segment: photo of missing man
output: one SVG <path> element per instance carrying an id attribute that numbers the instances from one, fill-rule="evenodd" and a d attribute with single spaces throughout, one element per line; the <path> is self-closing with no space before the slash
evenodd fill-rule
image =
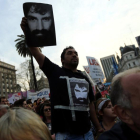
<path id="1" fill-rule="evenodd" d="M 73 102 L 75 106 L 83 106 L 87 107 L 88 103 L 88 91 L 89 93 L 88 89 L 88 85 L 89 87 L 88 83 L 82 83 L 78 82 L 74 81 L 76 82 L 70 82 L 71 89 L 72 99 L 73 97 Z"/>
<path id="2" fill-rule="evenodd" d="M 25 35 L 26 37 L 26 42 L 28 46 L 40 47 L 45 46 L 51 46 L 56 45 L 56 38 L 55 29 L 53 13 L 52 5 L 40 3 L 24 3 L 23 6 L 24 14 L 27 19 L 28 26 L 27 27 Z"/>

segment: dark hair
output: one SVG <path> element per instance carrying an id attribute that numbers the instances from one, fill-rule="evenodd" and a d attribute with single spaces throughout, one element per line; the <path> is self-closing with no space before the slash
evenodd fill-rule
<path id="1" fill-rule="evenodd" d="M 0 102 L 1 104 L 1 99 L 6 99 L 6 97 L 0 97 Z"/>
<path id="2" fill-rule="evenodd" d="M 32 104 L 31 99 L 28 99 L 27 102 L 27 104 Z"/>
<path id="3" fill-rule="evenodd" d="M 42 106 L 40 108 L 40 114 L 43 118 L 43 122 L 45 122 L 45 118 L 46 119 L 44 115 L 44 106 L 50 106 L 51 108 L 51 104 L 46 103 L 42 104 Z"/>
<path id="4" fill-rule="evenodd" d="M 96 101 L 100 98 L 102 97 L 101 93 L 99 92 L 98 91 L 95 95 L 95 99 Z"/>
<path id="5" fill-rule="evenodd" d="M 61 61 L 63 59 L 64 61 L 64 56 L 66 52 L 66 50 L 70 49 L 74 49 L 74 47 L 70 46 L 68 47 L 66 47 L 61 54 Z M 63 66 L 63 63 L 62 64 Z"/>
<path id="6" fill-rule="evenodd" d="M 24 3 L 23 6 L 25 16 L 26 18 L 29 11 L 32 13 L 38 13 L 42 15 L 46 14 L 49 10 L 50 11 L 52 15 L 52 5 L 40 3 Z M 33 6 L 35 8 L 31 9 L 29 9 Z"/>
<path id="7" fill-rule="evenodd" d="M 27 100 L 24 99 L 20 99 L 16 101 L 15 100 L 14 107 L 23 107 L 23 102 Z"/>
<path id="8" fill-rule="evenodd" d="M 99 121 L 102 121 L 102 117 L 98 112 L 98 106 L 104 99 L 105 98 L 101 98 L 99 99 L 98 100 L 96 106 L 96 111 Z M 105 113 L 103 111 L 107 106 L 109 103 L 110 101 L 111 103 L 111 100 L 107 100 L 102 107 L 100 111 L 103 113 Z"/>

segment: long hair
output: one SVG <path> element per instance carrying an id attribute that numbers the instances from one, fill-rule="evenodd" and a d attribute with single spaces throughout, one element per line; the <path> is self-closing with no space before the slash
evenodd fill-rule
<path id="1" fill-rule="evenodd" d="M 10 109 L 9 109 L 7 113 L 1 117 L 0 122 L 0 140 L 16 140 L 14 139 L 21 140 L 34 140 L 35 138 L 43 140 L 52 140 L 50 133 L 46 125 L 44 124 L 39 116 L 33 112 L 29 110 L 17 107 L 16 108 Z"/>

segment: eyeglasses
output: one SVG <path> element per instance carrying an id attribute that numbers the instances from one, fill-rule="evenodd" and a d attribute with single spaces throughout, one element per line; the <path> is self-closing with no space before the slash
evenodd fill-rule
<path id="1" fill-rule="evenodd" d="M 47 108 L 49 109 L 44 109 L 45 112 L 50 111 L 51 111 L 51 108 Z"/>

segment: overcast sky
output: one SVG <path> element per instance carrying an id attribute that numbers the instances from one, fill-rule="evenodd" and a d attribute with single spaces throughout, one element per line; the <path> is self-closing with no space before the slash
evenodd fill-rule
<path id="1" fill-rule="evenodd" d="M 54 18 L 56 31 L 57 45 L 52 47 L 46 47 L 42 49 L 43 54 L 47 56 L 51 60 L 55 63 L 61 66 L 60 55 L 62 51 L 65 47 L 70 45 L 74 47 L 78 52 L 80 59 L 78 69 L 83 70 L 83 66 L 87 64 L 86 56 L 91 56 L 97 58 L 99 62 L 101 58 L 110 55 L 118 53 L 120 56 L 120 52 L 119 50 L 120 46 L 128 45 L 134 44 L 138 46 L 135 40 L 135 36 L 140 35 L 140 0 L 37 0 L 31 1 L 23 0 L 0 0 L 0 60 L 10 64 L 15 65 L 17 69 L 21 63 L 25 61 L 25 58 L 19 56 L 16 50 L 14 40 L 17 39 L 17 35 L 23 34 L 20 25 L 21 20 L 23 16 L 23 11 L 22 7 L 24 2 L 38 2 L 51 4 L 53 7 Z M 37 66 L 37 63 L 34 64 Z"/>

